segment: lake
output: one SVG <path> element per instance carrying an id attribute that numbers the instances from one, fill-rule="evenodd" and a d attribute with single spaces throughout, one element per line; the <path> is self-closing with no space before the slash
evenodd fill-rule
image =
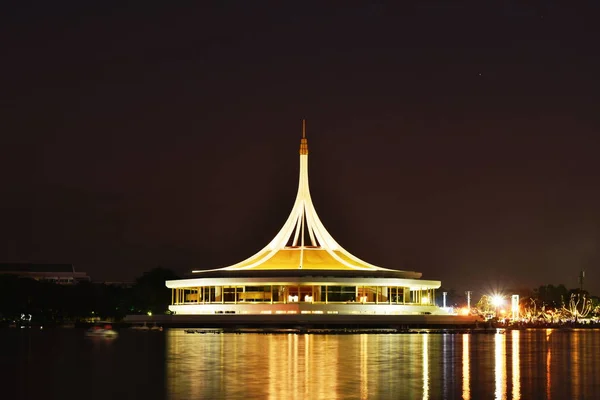
<path id="1" fill-rule="evenodd" d="M 1 398 L 14 399 L 274 399 L 600 399 L 600 330 L 587 329 L 566 331 L 548 329 L 511 331 L 501 334 L 348 334 L 344 335 L 232 333 L 187 334 L 183 329 L 168 329 L 163 332 L 122 330 L 115 340 L 85 337 L 83 329 L 1 329 L 0 334 L 3 349 L 0 356 L 3 373 Z"/>

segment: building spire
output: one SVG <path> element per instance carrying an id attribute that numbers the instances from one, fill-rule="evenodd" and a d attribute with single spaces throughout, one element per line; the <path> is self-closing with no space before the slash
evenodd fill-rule
<path id="1" fill-rule="evenodd" d="M 306 136 L 306 120 L 302 118 L 302 137 L 300 147 L 300 155 L 307 155 L 308 153 L 308 146 Z"/>
<path id="2" fill-rule="evenodd" d="M 302 121 L 302 138 L 305 139 L 306 137 L 306 121 L 304 118 Z"/>
<path id="3" fill-rule="evenodd" d="M 302 119 L 302 135 L 300 147 L 298 191 L 291 211 L 283 226 L 273 239 L 261 250 L 245 260 L 233 265 L 223 268 L 224 270 L 269 269 L 319 269 L 383 271 L 387 269 L 365 262 L 347 251 L 332 237 L 319 218 L 312 201 L 309 187 L 308 164 L 308 148 L 306 134 L 306 120 Z M 420 273 L 404 271 L 406 278 L 417 279 L 421 277 Z M 194 273 L 201 272 L 195 269 Z"/>

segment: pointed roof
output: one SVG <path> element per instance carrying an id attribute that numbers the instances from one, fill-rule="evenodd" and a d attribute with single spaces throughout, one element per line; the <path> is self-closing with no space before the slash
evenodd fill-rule
<path id="1" fill-rule="evenodd" d="M 355 256 L 340 246 L 325 228 L 318 215 L 312 201 L 309 188 L 308 169 L 308 145 L 306 135 L 306 121 L 302 119 L 302 137 L 300 145 L 300 170 L 297 195 L 290 214 L 280 231 L 269 244 L 252 256 L 240 262 L 230 266 L 211 271 L 276 270 L 303 270 L 374 271 L 384 271 L 403 272 L 417 279 L 422 275 L 416 272 L 394 270 L 380 267 L 366 262 Z M 192 273 L 200 273 L 209 271 L 197 270 Z"/>

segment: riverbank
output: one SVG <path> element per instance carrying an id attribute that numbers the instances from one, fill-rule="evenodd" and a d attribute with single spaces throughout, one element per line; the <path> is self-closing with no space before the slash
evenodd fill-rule
<path id="1" fill-rule="evenodd" d="M 341 315 L 299 314 L 273 315 L 233 314 L 208 314 L 206 315 L 128 315 L 122 322 L 134 325 L 160 325 L 165 327 L 186 328 L 224 328 L 235 329 L 244 328 L 277 329 L 301 328 L 308 329 L 385 329 L 434 328 L 474 328 L 481 327 L 482 321 L 476 316 L 430 315 L 374 315 L 370 314 L 358 315 L 347 314 Z"/>
<path id="2" fill-rule="evenodd" d="M 347 315 L 331 317 L 300 316 L 280 316 L 274 317 L 233 315 L 223 316 L 130 315 L 119 321 L 107 321 L 116 329 L 141 328 L 179 328 L 202 332 L 211 331 L 243 333 L 248 332 L 288 332 L 315 333 L 344 332 L 403 333 L 449 333 L 494 332 L 500 330 L 556 329 L 565 331 L 577 329 L 600 329 L 600 323 L 510 323 L 486 322 L 470 317 L 448 318 L 431 318 L 425 319 L 420 316 L 359 316 Z M 58 329 L 89 328 L 97 322 L 87 321 L 60 321 L 23 323 L 19 321 L 0 321 L 0 328 Z"/>

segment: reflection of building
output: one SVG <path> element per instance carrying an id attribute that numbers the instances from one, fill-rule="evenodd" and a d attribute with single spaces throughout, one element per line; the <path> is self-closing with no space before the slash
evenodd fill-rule
<path id="1" fill-rule="evenodd" d="M 62 284 L 73 284 L 84 281 L 89 282 L 91 278 L 84 272 L 77 272 L 72 264 L 44 264 L 22 263 L 0 263 L 0 274 L 5 274 L 14 275 L 25 278 L 29 278 L 41 281 L 47 281 Z"/>
<path id="2" fill-rule="evenodd" d="M 340 314 L 447 316 L 446 312 L 434 304 L 434 290 L 440 287 L 440 281 L 421 280 L 421 273 L 384 268 L 367 263 L 348 252 L 337 243 L 325 228 L 316 212 L 311 199 L 308 176 L 308 147 L 303 125 L 303 135 L 300 146 L 300 169 L 298 191 L 291 213 L 283 227 L 271 242 L 256 254 L 234 265 L 214 270 L 192 271 L 194 278 L 168 281 L 165 285 L 172 289 L 172 304 L 169 309 L 179 315 L 234 314 L 260 315 L 279 314 Z"/>

